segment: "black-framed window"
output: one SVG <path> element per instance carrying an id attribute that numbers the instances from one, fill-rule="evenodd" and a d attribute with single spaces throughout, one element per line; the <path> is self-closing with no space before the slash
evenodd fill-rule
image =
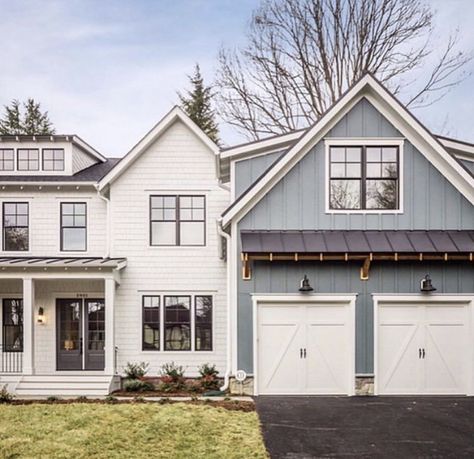
<path id="1" fill-rule="evenodd" d="M 22 202 L 3 202 L 3 250 L 8 251 L 29 251 L 29 208 L 28 203 Z"/>
<path id="2" fill-rule="evenodd" d="M 142 350 L 160 350 L 160 296 L 142 296 L 143 336 Z"/>
<path id="3" fill-rule="evenodd" d="M 213 305 L 212 296 L 195 296 L 195 308 L 194 312 L 195 316 L 195 351 L 212 351 L 212 335 L 213 337 L 212 329 L 213 325 L 212 320 L 213 313 L 212 312 Z"/>
<path id="4" fill-rule="evenodd" d="M 39 149 L 18 149 L 17 154 L 18 158 L 17 167 L 19 171 L 39 171 Z"/>
<path id="5" fill-rule="evenodd" d="M 3 171 L 13 171 L 14 169 L 14 149 L 0 149 L 0 170 Z"/>
<path id="6" fill-rule="evenodd" d="M 68 202 L 67 203 L 63 202 L 61 205 L 61 251 L 83 251 L 87 250 L 87 207 L 86 203 Z"/>
<path id="7" fill-rule="evenodd" d="M 2 343 L 4 352 L 23 352 L 23 299 L 3 299 L 2 306 Z"/>
<path id="8" fill-rule="evenodd" d="M 199 195 L 156 195 L 150 197 L 150 245 L 155 246 L 204 246 L 206 242 L 205 231 L 206 231 L 205 218 L 206 211 L 205 200 L 205 196 Z"/>
<path id="9" fill-rule="evenodd" d="M 191 296 L 164 296 L 164 349 L 170 351 L 191 351 Z"/>
<path id="10" fill-rule="evenodd" d="M 43 159 L 43 171 L 64 171 L 65 167 L 64 158 L 64 149 L 43 149 L 42 151 Z"/>
<path id="11" fill-rule="evenodd" d="M 335 210 L 393 210 L 399 208 L 399 148 L 395 146 L 330 146 L 329 171 L 330 176 L 329 185 L 329 208 Z"/>

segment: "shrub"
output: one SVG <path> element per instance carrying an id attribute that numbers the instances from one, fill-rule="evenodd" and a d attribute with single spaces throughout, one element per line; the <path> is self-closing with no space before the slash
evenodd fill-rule
<path id="1" fill-rule="evenodd" d="M 172 392 L 182 390 L 185 386 L 184 371 L 185 371 L 183 367 L 172 362 L 170 363 L 163 364 L 160 370 L 161 389 L 166 392 Z"/>
<path id="2" fill-rule="evenodd" d="M 155 386 L 151 383 L 147 381 L 143 381 L 138 379 L 128 379 L 124 384 L 124 390 L 127 392 L 138 392 L 153 391 Z"/>
<path id="3" fill-rule="evenodd" d="M 11 403 L 14 397 L 8 390 L 8 386 L 5 384 L 0 391 L 0 404 L 3 403 L 3 404 L 10 403 Z"/>
<path id="4" fill-rule="evenodd" d="M 76 399 L 76 401 L 81 403 L 89 401 L 88 400 L 86 396 L 78 396 Z"/>
<path id="5" fill-rule="evenodd" d="M 217 369 L 216 369 L 215 365 L 210 365 L 209 363 L 205 363 L 199 367 L 200 379 L 200 383 L 202 388 L 206 390 L 216 390 L 219 388 L 218 373 Z"/>
<path id="6" fill-rule="evenodd" d="M 127 364 L 124 370 L 125 373 L 127 378 L 132 380 L 141 379 L 147 374 L 149 366 L 149 363 L 145 362 L 136 362 L 138 363 L 131 362 L 127 362 Z"/>
<path id="7" fill-rule="evenodd" d="M 49 396 L 48 396 L 46 400 L 49 402 L 55 402 L 59 400 L 59 398 L 57 396 L 53 395 Z"/>

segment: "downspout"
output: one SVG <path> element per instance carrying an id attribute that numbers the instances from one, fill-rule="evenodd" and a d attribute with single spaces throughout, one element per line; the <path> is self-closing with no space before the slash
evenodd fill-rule
<path id="1" fill-rule="evenodd" d="M 111 228 L 110 221 L 110 199 L 100 193 L 99 184 L 96 184 L 95 187 L 97 191 L 97 194 L 99 198 L 106 202 L 106 250 L 104 255 L 104 259 L 109 258 L 110 258 L 110 254 L 111 250 L 110 247 L 111 237 L 110 232 Z"/>
<path id="2" fill-rule="evenodd" d="M 231 283 L 231 263 L 229 259 L 230 249 L 231 251 L 231 236 L 222 229 L 222 220 L 220 217 L 217 221 L 218 234 L 226 239 L 227 255 L 227 284 L 226 288 L 227 292 L 226 296 L 227 298 L 227 345 L 226 368 L 224 379 L 224 384 L 220 388 L 221 391 L 225 391 L 229 388 L 232 360 L 232 329 L 230 305 Z"/>

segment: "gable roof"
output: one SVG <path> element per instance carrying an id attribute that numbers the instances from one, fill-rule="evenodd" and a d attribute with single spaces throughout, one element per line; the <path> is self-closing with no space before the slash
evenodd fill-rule
<path id="1" fill-rule="evenodd" d="M 99 189 L 102 189 L 115 180 L 154 142 L 172 125 L 178 120 L 184 123 L 209 149 L 216 157 L 216 161 L 218 158 L 219 148 L 191 119 L 180 107 L 175 106 L 128 152 L 100 181 L 99 184 Z"/>
<path id="2" fill-rule="evenodd" d="M 422 124 L 371 74 L 366 74 L 342 95 L 338 101 L 311 127 L 292 145 L 286 153 L 263 173 L 222 215 L 222 223 L 225 228 L 234 220 L 238 220 L 251 210 L 291 169 L 296 163 L 318 143 L 331 128 L 364 97 L 397 129 L 444 175 L 451 184 L 474 205 L 474 177 L 448 152 L 440 141 Z"/>

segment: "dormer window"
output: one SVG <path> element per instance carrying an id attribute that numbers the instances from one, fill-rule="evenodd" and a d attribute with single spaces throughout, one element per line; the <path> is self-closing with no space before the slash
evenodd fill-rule
<path id="1" fill-rule="evenodd" d="M 64 166 L 64 149 L 43 149 L 43 171 L 63 171 L 65 167 Z"/>
<path id="2" fill-rule="evenodd" d="M 0 149 L 0 171 L 13 171 L 14 169 L 14 149 Z"/>
<path id="3" fill-rule="evenodd" d="M 330 146 L 329 153 L 329 209 L 334 210 L 357 210 L 364 211 L 395 210 L 399 209 L 399 147 L 390 145 L 378 146 L 338 146 Z"/>
<path id="4" fill-rule="evenodd" d="M 18 159 L 18 171 L 39 171 L 39 149 L 17 149 Z"/>

